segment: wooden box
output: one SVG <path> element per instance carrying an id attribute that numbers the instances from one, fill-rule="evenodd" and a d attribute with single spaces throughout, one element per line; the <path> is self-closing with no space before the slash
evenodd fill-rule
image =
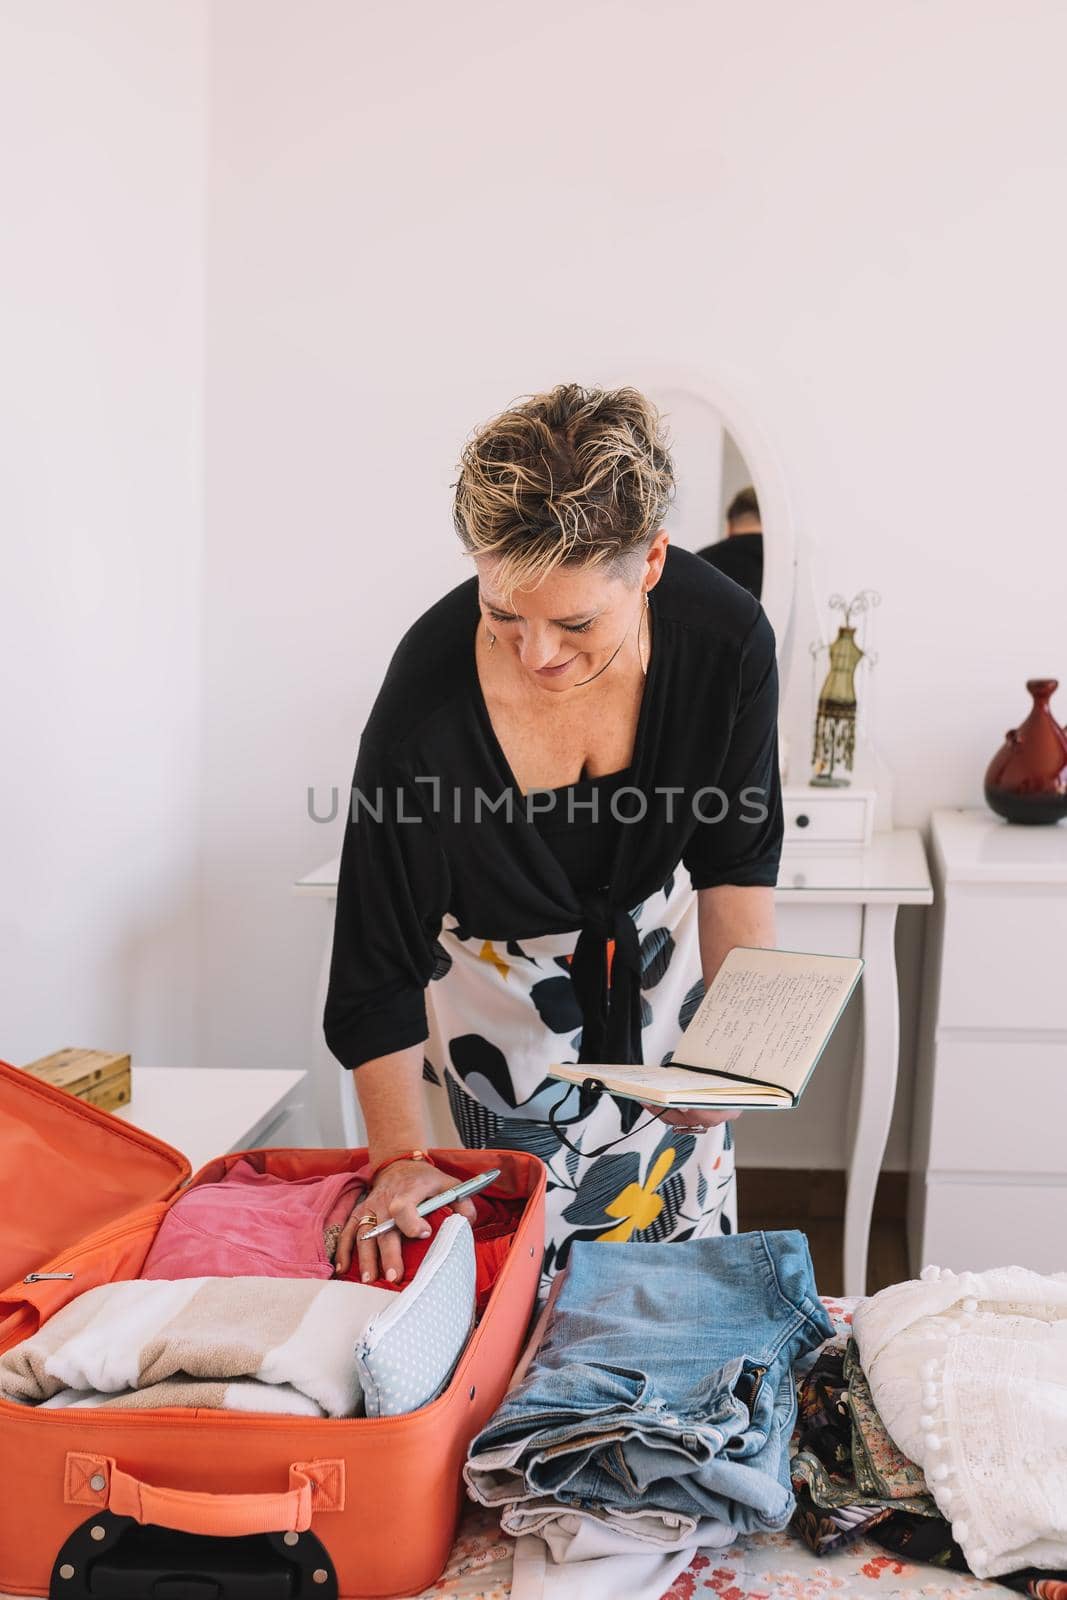
<path id="1" fill-rule="evenodd" d="M 67 1048 L 27 1064 L 23 1070 L 40 1080 L 106 1111 L 111 1111 L 130 1102 L 131 1096 L 131 1056 L 79 1048 Z"/>

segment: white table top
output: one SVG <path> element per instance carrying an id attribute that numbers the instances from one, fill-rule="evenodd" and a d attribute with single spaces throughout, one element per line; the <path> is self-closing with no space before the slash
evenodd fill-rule
<path id="1" fill-rule="evenodd" d="M 874 833 L 870 846 L 806 845 L 783 849 L 775 897 L 781 900 L 826 903 L 854 903 L 931 904 L 933 892 L 921 835 L 917 829 L 897 829 Z M 335 898 L 340 857 L 333 857 L 293 885 L 299 894 L 325 898 Z"/>
<path id="2" fill-rule="evenodd" d="M 307 1075 L 304 1071 L 273 1069 L 151 1067 L 132 1066 L 131 1102 L 112 1114 L 167 1142 L 186 1156 L 194 1173 L 211 1159 L 230 1150 L 256 1146 L 256 1133 L 265 1131 L 294 1099 Z"/>
<path id="3" fill-rule="evenodd" d="M 869 846 L 803 845 L 783 848 L 775 894 L 777 900 L 825 903 L 900 904 L 932 904 L 933 893 L 922 836 L 917 829 L 895 829 L 873 833 Z"/>
<path id="4" fill-rule="evenodd" d="M 340 855 L 330 859 L 296 882 L 293 887 L 297 893 L 316 897 L 335 898 L 336 894 L 340 862 Z"/>
<path id="5" fill-rule="evenodd" d="M 945 879 L 952 882 L 1067 883 L 1067 821 L 1044 825 L 1012 824 L 986 808 L 940 808 L 933 811 L 932 840 Z"/>

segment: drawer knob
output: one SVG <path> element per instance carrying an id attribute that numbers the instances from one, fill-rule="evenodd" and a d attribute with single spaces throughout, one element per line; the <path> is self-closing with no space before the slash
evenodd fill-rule
<path id="1" fill-rule="evenodd" d="M 796 825 L 802 829 L 810 825 L 810 818 L 807 814 L 801 813 L 795 819 Z"/>

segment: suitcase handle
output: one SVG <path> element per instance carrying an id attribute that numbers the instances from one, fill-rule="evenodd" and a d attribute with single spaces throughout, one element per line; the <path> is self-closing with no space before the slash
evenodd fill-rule
<path id="1" fill-rule="evenodd" d="M 104 1506 L 115 1515 L 185 1533 L 229 1537 L 276 1532 L 302 1532 L 310 1529 L 313 1512 L 344 1509 L 344 1461 L 333 1460 L 290 1464 L 287 1492 L 231 1494 L 178 1489 L 149 1484 L 118 1467 L 112 1457 L 89 1457 L 78 1452 L 75 1471 L 71 1456 L 67 1456 L 67 1501 Z M 69 1493 L 72 1481 L 77 1485 L 78 1493 Z"/>

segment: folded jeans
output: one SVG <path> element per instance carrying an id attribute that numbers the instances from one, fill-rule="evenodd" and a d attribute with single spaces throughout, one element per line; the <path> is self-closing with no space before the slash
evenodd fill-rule
<path id="1" fill-rule="evenodd" d="M 720 1522 L 736 1534 L 783 1529 L 794 1509 L 787 1448 L 796 1408 L 792 1361 L 833 1335 L 832 1324 L 818 1299 L 806 1239 L 799 1232 L 785 1230 L 652 1244 L 577 1242 L 541 1346 L 527 1372 L 472 1444 L 464 1475 L 473 1494 L 485 1504 L 515 1507 L 550 1498 L 567 1510 L 594 1510 L 606 1516 L 640 1511 L 646 1517 Z"/>

